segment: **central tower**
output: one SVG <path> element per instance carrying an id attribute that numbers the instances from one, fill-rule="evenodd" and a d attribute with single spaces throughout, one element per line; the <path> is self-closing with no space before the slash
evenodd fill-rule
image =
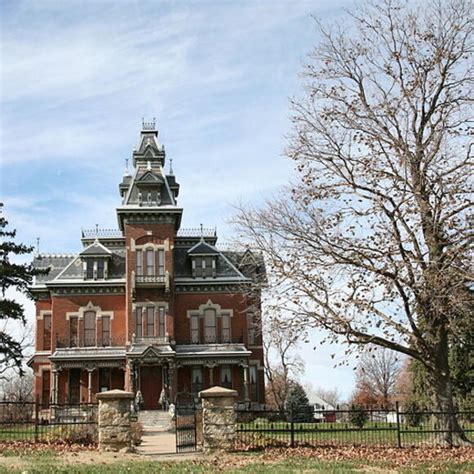
<path id="1" fill-rule="evenodd" d="M 159 143 L 155 121 L 143 122 L 138 146 L 133 150 L 133 170 L 131 174 L 126 170 L 122 181 L 119 186 L 122 202 L 121 206 L 117 208 L 118 225 L 125 238 L 126 254 L 126 278 L 127 338 L 130 343 L 137 338 L 142 339 L 147 335 L 146 325 L 154 325 L 158 339 L 173 339 L 174 333 L 172 298 L 174 287 L 173 251 L 176 235 L 181 223 L 183 209 L 177 205 L 179 186 L 171 170 L 167 176 L 164 170 L 166 156 L 164 146 Z M 158 308 L 149 315 L 142 315 L 138 318 L 135 302 L 160 301 L 167 305 L 162 308 Z"/>

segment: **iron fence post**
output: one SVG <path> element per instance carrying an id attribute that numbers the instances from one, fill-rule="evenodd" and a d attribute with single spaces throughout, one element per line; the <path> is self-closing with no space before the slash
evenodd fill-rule
<path id="1" fill-rule="evenodd" d="M 290 406 L 290 426 L 291 432 L 290 430 L 291 438 L 291 443 L 290 445 L 292 448 L 295 447 L 294 430 L 294 423 L 293 408 L 294 407 Z"/>
<path id="2" fill-rule="evenodd" d="M 397 400 L 395 404 L 396 410 L 396 414 L 397 434 L 397 447 L 400 448 L 402 447 L 401 436 L 400 422 L 399 403 Z"/>

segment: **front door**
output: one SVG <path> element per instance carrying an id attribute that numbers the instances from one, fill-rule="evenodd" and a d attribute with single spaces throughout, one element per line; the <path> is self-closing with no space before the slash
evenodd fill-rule
<path id="1" fill-rule="evenodd" d="M 143 398 L 145 410 L 159 409 L 159 400 L 162 388 L 162 371 L 160 366 L 142 366 L 140 369 L 140 387 Z"/>

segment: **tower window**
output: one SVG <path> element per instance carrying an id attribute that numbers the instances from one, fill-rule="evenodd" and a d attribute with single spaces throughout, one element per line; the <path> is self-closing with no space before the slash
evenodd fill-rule
<path id="1" fill-rule="evenodd" d="M 164 337 L 166 332 L 165 321 L 165 308 L 161 307 L 159 309 L 159 335 L 160 337 Z"/>
<path id="2" fill-rule="evenodd" d="M 149 276 L 153 276 L 154 274 L 154 250 L 150 249 L 146 250 L 146 275 Z"/>
<path id="3" fill-rule="evenodd" d="M 199 318 L 196 314 L 195 316 L 191 316 L 190 320 L 191 326 L 191 342 L 196 344 L 199 343 Z"/>
<path id="4" fill-rule="evenodd" d="M 141 338 L 143 334 L 142 321 L 142 309 L 143 308 L 139 307 L 135 309 L 135 333 L 136 337 Z"/>
<path id="5" fill-rule="evenodd" d="M 106 316 L 108 317 L 103 316 L 102 319 L 102 345 L 105 346 L 109 346 L 110 344 L 110 317 Z"/>
<path id="6" fill-rule="evenodd" d="M 51 348 L 51 314 L 45 314 L 43 317 L 44 326 L 43 341 L 43 350 L 50 350 Z"/>
<path id="7" fill-rule="evenodd" d="M 165 274 L 165 255 L 164 250 L 159 249 L 157 253 L 158 253 L 158 276 L 164 276 Z"/>
<path id="8" fill-rule="evenodd" d="M 154 312 L 154 308 L 152 307 L 148 307 L 147 310 L 147 325 L 146 323 L 147 329 L 147 336 L 154 336 L 155 331 Z"/>
<path id="9" fill-rule="evenodd" d="M 216 311 L 213 309 L 206 309 L 204 313 L 204 325 L 205 343 L 213 343 L 217 342 L 216 333 Z"/>
<path id="10" fill-rule="evenodd" d="M 227 343 L 231 342 L 231 328 L 230 323 L 231 319 L 229 314 L 223 314 L 222 317 L 222 341 L 223 343 Z"/>
<path id="11" fill-rule="evenodd" d="M 143 274 L 143 255 L 142 250 L 137 250 L 136 253 L 136 273 L 138 276 L 142 276 Z"/>
<path id="12" fill-rule="evenodd" d="M 92 311 L 88 311 L 84 313 L 84 346 L 94 346 L 96 343 L 96 313 Z"/>

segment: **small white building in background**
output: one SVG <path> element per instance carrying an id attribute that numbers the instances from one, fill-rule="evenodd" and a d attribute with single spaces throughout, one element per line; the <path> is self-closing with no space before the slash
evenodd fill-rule
<path id="1" fill-rule="evenodd" d="M 313 407 L 315 420 L 318 420 L 322 422 L 334 422 L 336 419 L 335 412 L 336 408 L 327 402 L 317 395 L 309 392 L 308 396 L 309 404 Z"/>

